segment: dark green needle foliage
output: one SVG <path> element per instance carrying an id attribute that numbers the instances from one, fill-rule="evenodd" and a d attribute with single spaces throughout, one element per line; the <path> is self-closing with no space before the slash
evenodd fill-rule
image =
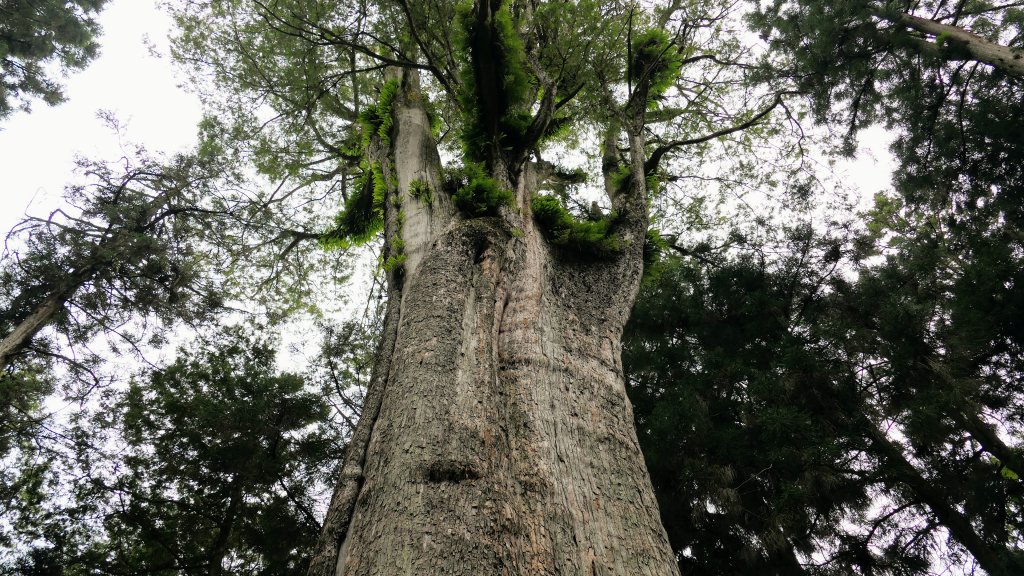
<path id="1" fill-rule="evenodd" d="M 222 330 L 183 355 L 175 363 L 133 383 L 125 392 L 112 395 L 109 409 L 93 424 L 115 425 L 127 446 L 107 473 L 95 468 L 74 489 L 78 508 L 101 510 L 94 534 L 74 544 L 61 538 L 62 530 L 51 527 L 47 546 L 39 546 L 25 562 L 59 562 L 67 574 L 205 574 L 270 575 L 303 574 L 306 554 L 319 532 L 316 510 L 317 487 L 338 456 L 336 440 L 319 425 L 327 420 L 328 408 L 322 396 L 307 390 L 302 377 L 277 371 L 273 343 L 251 335 L 258 328 L 242 326 Z M 79 458 L 94 459 L 97 454 L 82 453 Z M 73 519 L 75 507 L 64 511 Z"/>
<path id="2" fill-rule="evenodd" d="M 62 73 L 83 68 L 98 55 L 99 46 L 96 40 L 100 30 L 95 18 L 109 0 L 4 0 L 0 5 L 0 121 L 8 116 L 18 106 L 27 110 L 32 100 L 38 98 L 51 105 L 62 102 L 64 98 L 60 84 L 53 76 L 52 66 L 56 65 Z"/>
<path id="3" fill-rule="evenodd" d="M 759 9 L 749 18 L 753 26 L 770 44 L 766 81 L 789 80 L 794 89 L 808 97 L 814 117 L 846 132 L 845 150 L 852 153 L 856 131 L 877 122 L 895 130 L 893 151 L 901 165 L 894 182 L 909 202 L 939 205 L 954 201 L 960 215 L 967 216 L 984 204 L 996 204 L 1019 224 L 1024 186 L 1024 78 L 965 56 L 940 35 L 935 38 L 899 23 L 902 16 L 913 15 L 970 31 L 989 41 L 1018 51 L 1024 49 L 1024 12 L 1013 3 L 886 2 L 856 1 L 825 2 L 772 0 L 758 3 Z"/>
<path id="4" fill-rule="evenodd" d="M 801 557 L 838 538 L 843 515 L 860 511 L 870 504 L 865 485 L 836 469 L 858 447 L 834 413 L 848 392 L 836 377 L 844 373 L 829 355 L 818 351 L 792 320 L 800 305 L 820 298 L 812 279 L 793 262 L 776 267 L 751 258 L 729 259 L 709 268 L 671 258 L 660 263 L 658 273 L 648 277 L 625 335 L 623 357 L 640 440 L 658 497 L 663 519 L 683 574 L 802 574 Z M 815 314 L 818 304 L 811 304 L 802 314 Z"/>
<path id="5" fill-rule="evenodd" d="M 998 222 L 977 219 L 951 227 L 939 213 L 908 207 L 898 201 L 880 199 L 868 222 L 868 236 L 842 241 L 795 229 L 782 255 L 713 255 L 698 261 L 668 259 L 646 283 L 626 332 L 623 357 L 640 437 L 670 537 L 685 573 L 927 574 L 935 563 L 955 567 L 974 557 L 989 574 L 1016 575 L 1022 564 L 1022 445 L 1013 435 L 1024 427 L 1024 369 L 1020 357 L 1024 301 L 1020 239 Z M 856 262 L 885 235 L 885 258 Z M 847 257 L 857 273 L 856 281 L 838 271 Z"/>

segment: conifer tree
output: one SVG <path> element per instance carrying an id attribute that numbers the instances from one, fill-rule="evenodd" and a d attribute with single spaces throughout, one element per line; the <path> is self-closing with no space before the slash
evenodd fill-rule
<path id="1" fill-rule="evenodd" d="M 17 106 L 27 110 L 32 100 L 38 97 L 51 106 L 63 101 L 62 87 L 46 68 L 55 64 L 63 73 L 84 68 L 98 54 L 99 46 L 96 38 L 100 31 L 96 18 L 109 0 L 7 0 L 0 4 L 0 120 L 7 118 Z"/>

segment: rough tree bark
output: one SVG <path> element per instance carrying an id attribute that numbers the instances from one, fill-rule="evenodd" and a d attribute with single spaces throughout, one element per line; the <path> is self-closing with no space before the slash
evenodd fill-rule
<path id="1" fill-rule="evenodd" d="M 985 63 L 1003 71 L 1024 78 L 1024 52 L 1013 48 L 989 41 L 962 28 L 923 18 L 910 14 L 900 14 L 889 20 L 936 39 L 943 38 L 946 42 L 954 43 L 958 46 L 971 58 L 979 62 Z M 926 43 L 931 51 L 939 51 L 938 44 Z"/>
<path id="2" fill-rule="evenodd" d="M 385 202 L 387 251 L 403 240 L 406 259 L 402 272 L 392 273 L 384 336 L 362 419 L 355 432 L 309 574 L 342 576 L 416 574 L 487 575 L 678 575 L 635 434 L 631 407 L 625 393 L 620 356 L 620 338 L 639 286 L 647 221 L 642 157 L 630 163 L 636 174 L 623 197 L 612 199 L 620 215 L 617 231 L 624 247 L 616 257 L 593 261 L 565 258 L 548 244 L 530 216 L 530 201 L 543 180 L 535 166 L 526 160 L 492 169 L 492 175 L 515 191 L 516 202 L 497 217 L 468 218 L 457 214 L 441 188 L 440 164 L 413 71 L 406 71 L 392 109 L 394 127 L 383 170 L 394 201 Z M 430 197 L 413 197 L 409 187 L 415 179 L 429 183 Z M 631 139 L 631 149 L 643 148 L 640 136 Z"/>

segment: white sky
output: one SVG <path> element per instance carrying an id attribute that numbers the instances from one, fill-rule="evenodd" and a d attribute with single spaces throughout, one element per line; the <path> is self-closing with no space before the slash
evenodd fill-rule
<path id="1" fill-rule="evenodd" d="M 195 128 L 201 116 L 198 99 L 179 88 L 169 58 L 155 58 L 149 52 L 145 38 L 162 54 L 167 54 L 167 36 L 171 23 L 169 18 L 157 8 L 155 0 L 113 0 L 99 16 L 103 31 L 100 37 L 101 55 L 83 71 L 73 73 L 64 82 L 67 101 L 55 108 L 37 102 L 30 113 L 16 112 L 0 124 L 0 232 L 5 233 L 28 211 L 35 215 L 44 215 L 59 205 L 64 185 L 73 180 L 73 160 L 78 155 L 96 159 L 115 160 L 123 155 L 118 137 L 96 117 L 99 110 L 109 110 L 126 126 L 125 143 L 141 143 L 151 152 L 173 152 L 189 147 L 195 139 Z"/>

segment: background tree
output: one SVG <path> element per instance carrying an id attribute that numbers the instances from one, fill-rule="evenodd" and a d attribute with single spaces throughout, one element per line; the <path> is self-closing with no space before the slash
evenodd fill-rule
<path id="1" fill-rule="evenodd" d="M 70 490 L 71 502 L 47 515 L 26 505 L 17 522 L 20 537 L 32 549 L 22 550 L 21 569 L 43 570 L 48 565 L 67 574 L 302 574 L 319 530 L 317 492 L 336 461 L 344 426 L 329 426 L 327 395 L 311 387 L 300 376 L 276 371 L 274 342 L 250 335 L 254 327 L 242 325 L 221 330 L 201 339 L 173 363 L 136 380 L 127 390 L 104 393 L 102 404 L 82 429 L 91 444 L 79 446 L 65 465 L 82 473 Z M 40 490 L 59 489 L 60 476 L 42 475 Z M 102 441 L 110 446 L 99 450 L 95 442 Z"/>
<path id="2" fill-rule="evenodd" d="M 770 74 L 791 80 L 794 88 L 808 96 L 815 118 L 847 131 L 847 151 L 857 130 L 878 121 L 894 131 L 893 151 L 902 168 L 895 173 L 895 187 L 909 202 L 952 206 L 967 218 L 984 203 L 1005 213 L 1019 229 L 1020 193 L 1024 186 L 1020 167 L 1024 141 L 1022 76 L 997 63 L 988 62 L 971 53 L 956 33 L 921 30 L 924 26 L 957 27 L 991 43 L 1002 43 L 1015 59 L 1021 52 L 1024 13 L 1016 3 L 964 2 L 873 2 L 861 1 L 829 3 L 779 1 L 761 3 L 750 21 L 769 44 Z"/>
<path id="3" fill-rule="evenodd" d="M 783 246 L 740 245 L 731 252 L 670 261 L 645 287 L 627 333 L 624 356 L 641 439 L 669 531 L 684 572 L 712 572 L 928 574 L 937 562 L 960 567 L 975 562 L 989 574 L 1013 574 L 1020 569 L 1022 543 L 1019 522 L 1022 485 L 1014 468 L 1023 447 L 1012 441 L 1020 427 L 1021 382 L 1016 351 L 1018 250 L 989 222 L 973 222 L 995 236 L 969 234 L 943 224 L 940 216 L 906 208 L 901 202 L 880 197 L 864 236 L 847 239 L 817 235 L 809 228 L 792 230 Z M 880 246 L 886 258 L 861 260 Z"/>
<path id="4" fill-rule="evenodd" d="M 39 98 L 51 106 L 64 100 L 60 85 L 46 68 L 55 64 L 62 73 L 84 68 L 98 53 L 99 46 L 96 39 L 100 31 L 96 18 L 108 0 L 6 0 L 0 4 L 0 121 L 10 115 L 17 105 L 27 110 L 32 99 Z"/>

